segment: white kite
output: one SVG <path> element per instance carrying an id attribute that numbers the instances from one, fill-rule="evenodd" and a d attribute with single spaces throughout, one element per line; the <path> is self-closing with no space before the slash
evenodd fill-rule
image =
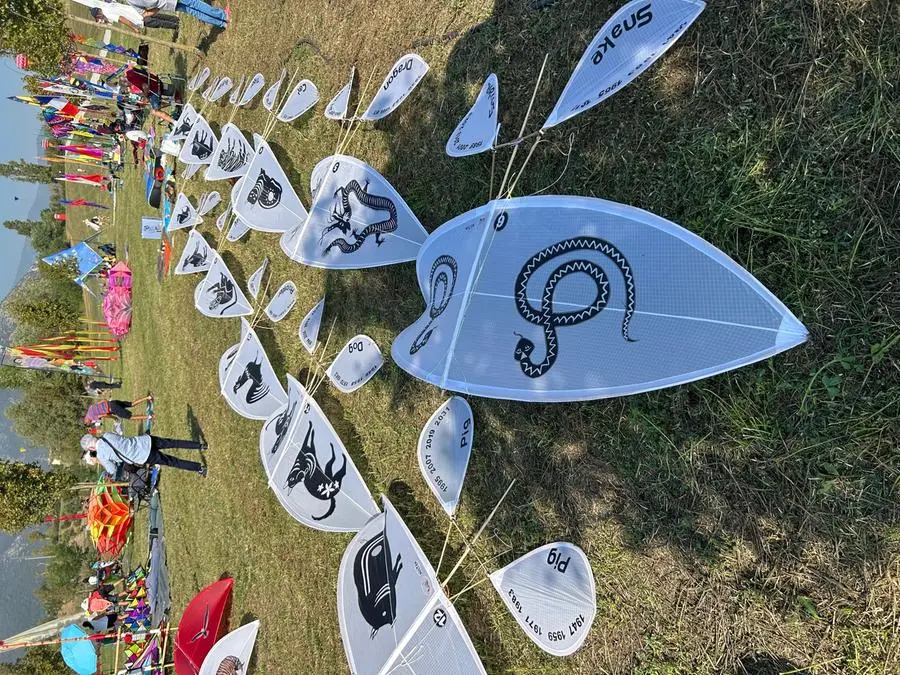
<path id="1" fill-rule="evenodd" d="M 241 78 L 237 85 L 233 87 L 231 93 L 229 97 L 229 104 L 233 106 L 237 105 L 240 99 L 243 86 L 245 79 L 245 75 L 241 75 Z"/>
<path id="2" fill-rule="evenodd" d="M 285 281 L 276 292 L 264 310 L 265 313 L 271 321 L 276 322 L 281 321 L 291 310 L 294 306 L 297 300 L 297 289 L 296 284 L 292 281 Z"/>
<path id="3" fill-rule="evenodd" d="M 310 174 L 310 190 L 313 201 L 315 201 L 319 188 L 327 174 L 331 170 L 337 156 L 328 156 L 319 161 L 315 166 Z"/>
<path id="4" fill-rule="evenodd" d="M 232 409 L 240 415 L 248 419 L 267 420 L 288 403 L 288 397 L 272 367 L 265 351 L 246 319 L 241 318 L 242 338 L 239 348 L 226 368 L 224 376 L 221 380 L 221 393 Z"/>
<path id="5" fill-rule="evenodd" d="M 261 90 L 265 83 L 265 79 L 262 73 L 256 73 L 248 83 L 238 103 L 239 108 L 248 104 L 249 104 Z"/>
<path id="6" fill-rule="evenodd" d="M 171 211 L 169 219 L 166 224 L 166 231 L 171 232 L 180 229 L 192 227 L 202 222 L 197 211 L 189 199 L 183 192 L 179 192 Z"/>
<path id="7" fill-rule="evenodd" d="M 485 670 L 454 607 L 442 590 L 434 570 L 405 524 L 389 501 L 383 497 L 383 513 L 371 519 L 350 543 L 342 557 L 338 575 L 337 604 L 341 635 L 351 672 L 355 675 L 407 674 L 424 675 L 469 675 L 484 674 Z"/>
<path id="8" fill-rule="evenodd" d="M 205 173 L 206 180 L 219 180 L 233 178 L 244 175 L 254 155 L 254 150 L 238 127 L 229 122 L 221 127 L 221 136 L 214 154 Z"/>
<path id="9" fill-rule="evenodd" d="M 168 139 L 172 141 L 177 141 L 187 139 L 192 127 L 198 116 L 198 113 L 190 103 L 186 103 L 183 107 L 181 113 L 173 126 L 173 130 L 168 135 Z"/>
<path id="10" fill-rule="evenodd" d="M 452 518 L 457 508 L 471 452 L 474 433 L 473 418 L 471 408 L 465 399 L 455 396 L 443 403 L 432 415 L 421 432 L 418 442 L 418 460 L 421 471 L 426 482 L 447 514 Z"/>
<path id="11" fill-rule="evenodd" d="M 288 399 L 286 404 L 268 418 L 260 433 L 260 454 L 270 486 L 281 504 L 296 520 L 314 529 L 328 531 L 359 531 L 379 510 L 346 449 L 322 410 L 300 383 L 288 374 Z"/>
<path id="12" fill-rule="evenodd" d="M 284 232 L 302 225 L 307 219 L 307 212 L 271 149 L 262 137 L 254 133 L 255 154 L 238 189 L 232 193 L 232 209 L 250 228 L 264 232 Z"/>
<path id="13" fill-rule="evenodd" d="M 226 236 L 226 240 L 230 242 L 235 242 L 239 240 L 249 232 L 251 228 L 247 224 L 246 222 L 239 217 L 236 217 L 233 222 Z"/>
<path id="14" fill-rule="evenodd" d="M 402 198 L 386 179 L 364 161 L 348 156 L 336 155 L 331 157 L 330 166 L 318 188 L 307 219 L 282 235 L 280 242 L 282 250 L 293 260 L 310 266 L 337 269 L 356 269 L 400 263 L 414 259 L 427 235 L 422 225 Z"/>
<path id="15" fill-rule="evenodd" d="M 536 549 L 503 568 L 490 574 L 491 581 L 510 612 L 527 636 L 546 652 L 558 656 L 567 656 L 578 650 L 586 638 L 596 615 L 596 596 L 594 577 L 587 559 L 581 548 L 566 542 L 555 542 Z"/>
<path id="16" fill-rule="evenodd" d="M 175 269 L 175 274 L 180 275 L 204 272 L 208 271 L 212 264 L 212 259 L 215 255 L 215 253 L 200 233 L 197 230 L 193 229 L 189 232 L 187 241 L 178 263 Z"/>
<path id="17" fill-rule="evenodd" d="M 199 675 L 244 675 L 249 672 L 248 667 L 255 644 L 260 623 L 257 619 L 221 637 L 212 647 L 205 657 L 200 668 Z"/>
<path id="18" fill-rule="evenodd" d="M 398 59 L 391 70 L 366 110 L 359 119 L 366 121 L 374 121 L 384 118 L 395 110 L 412 92 L 428 72 L 429 66 L 420 56 L 414 53 L 410 53 Z"/>
<path id="19" fill-rule="evenodd" d="M 446 146 L 446 152 L 449 156 L 458 157 L 476 154 L 492 149 L 496 140 L 499 129 L 499 87 L 497 76 L 492 73 L 484 83 L 479 94 L 472 107 L 458 125 L 448 140 Z"/>
<path id="20" fill-rule="evenodd" d="M 216 77 L 202 93 L 201 96 L 202 99 L 208 102 L 220 79 L 220 77 Z"/>
<path id="21" fill-rule="evenodd" d="M 221 232 L 224 228 L 224 226 L 228 218 L 230 212 L 227 209 L 218 216 L 215 222 L 216 228 Z"/>
<path id="22" fill-rule="evenodd" d="M 211 73 L 210 67 L 204 67 L 203 69 L 190 78 L 187 84 L 188 91 L 196 91 L 200 89 L 206 81 Z"/>
<path id="23" fill-rule="evenodd" d="M 301 322 L 298 331 L 299 338 L 305 349 L 311 354 L 315 351 L 324 310 L 325 299 L 323 297 L 307 314 Z"/>
<path id="24" fill-rule="evenodd" d="M 546 129 L 557 125 L 596 105 L 623 88 L 651 65 L 677 41 L 705 8 L 705 1 L 696 0 L 633 0 L 618 10 L 597 33 L 581 58 L 550 115 L 541 128 Z"/>
<path id="25" fill-rule="evenodd" d="M 228 370 L 241 345 L 246 338 L 247 332 L 249 328 L 249 323 L 242 323 L 240 339 L 237 343 L 225 350 L 220 358 L 218 370 L 218 375 L 220 386 L 220 390 L 224 387 L 225 379 L 228 373 Z"/>
<path id="26" fill-rule="evenodd" d="M 220 255 L 213 252 L 213 260 L 205 278 L 196 285 L 194 297 L 196 309 L 206 316 L 213 318 L 223 318 L 241 316 L 252 314 L 253 310 L 252 306 L 242 291 Z"/>
<path id="27" fill-rule="evenodd" d="M 286 69 L 283 68 L 279 79 L 267 89 L 263 97 L 262 105 L 267 110 L 271 112 L 276 102 L 280 88 L 286 74 Z"/>
<path id="28" fill-rule="evenodd" d="M 279 121 L 286 122 L 291 122 L 298 118 L 314 106 L 319 98 L 319 93 L 314 83 L 307 79 L 304 79 L 299 82 L 289 95 L 276 116 Z"/>
<path id="29" fill-rule="evenodd" d="M 219 80 L 209 98 L 209 102 L 212 103 L 216 102 L 232 89 L 233 85 L 232 79 L 228 75 Z"/>
<path id="30" fill-rule="evenodd" d="M 183 172 L 181 176 L 182 180 L 190 180 L 197 172 L 202 165 L 200 164 L 189 164 Z"/>
<path id="31" fill-rule="evenodd" d="M 268 266 L 269 261 L 266 256 L 261 264 L 248 279 L 247 283 L 248 291 L 255 301 L 258 296 L 263 276 Z"/>
<path id="32" fill-rule="evenodd" d="M 221 194 L 217 191 L 213 191 L 204 195 L 199 201 L 199 205 L 197 211 L 198 215 L 202 216 L 208 213 L 219 204 L 221 200 Z"/>
<path id="33" fill-rule="evenodd" d="M 351 393 L 368 382 L 383 365 L 383 357 L 377 344 L 369 337 L 365 335 L 357 335 L 347 343 L 325 372 L 337 389 L 344 393 Z"/>
<path id="34" fill-rule="evenodd" d="M 425 313 L 393 341 L 392 356 L 402 369 L 443 389 L 488 397 L 540 402 L 586 400 L 634 394 L 697 380 L 765 359 L 806 341 L 807 331 L 791 312 L 750 274 L 712 245 L 676 224 L 634 207 L 598 199 L 567 196 L 541 196 L 495 201 L 455 218 L 432 233 L 417 258 L 417 277 L 427 305 Z"/>
<path id="35" fill-rule="evenodd" d="M 334 120 L 342 120 L 346 118 L 347 114 L 349 101 L 355 74 L 355 67 L 351 67 L 349 81 L 331 100 L 325 110 L 325 117 Z"/>
<path id="36" fill-rule="evenodd" d="M 182 162 L 188 164 L 209 164 L 216 149 L 218 142 L 208 123 L 203 116 L 198 114 L 184 143 L 178 158 Z"/>

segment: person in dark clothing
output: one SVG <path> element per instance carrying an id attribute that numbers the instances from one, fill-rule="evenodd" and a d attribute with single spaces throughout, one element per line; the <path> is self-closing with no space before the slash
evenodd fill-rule
<path id="1" fill-rule="evenodd" d="M 111 433 L 105 433 L 98 437 L 88 434 L 83 435 L 80 443 L 84 453 L 81 459 L 87 464 L 93 466 L 99 464 L 111 475 L 116 476 L 121 465 L 128 464 L 139 466 L 156 464 L 199 473 L 202 477 L 207 477 L 207 468 L 202 463 L 183 459 L 163 453 L 163 450 L 180 448 L 201 451 L 207 450 L 207 444 L 198 441 L 164 438 L 146 434 L 134 437 L 129 437 Z"/>
<path id="2" fill-rule="evenodd" d="M 88 382 L 85 386 L 85 390 L 88 395 L 94 397 L 98 397 L 104 395 L 109 389 L 120 389 L 122 386 L 121 382 L 109 382 L 95 380 Z"/>

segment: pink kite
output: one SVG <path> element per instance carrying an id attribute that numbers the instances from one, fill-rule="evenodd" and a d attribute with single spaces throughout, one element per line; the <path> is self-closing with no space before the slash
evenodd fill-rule
<path id="1" fill-rule="evenodd" d="M 132 310 L 132 272 L 126 264 L 120 261 L 110 269 L 107 278 L 107 289 L 103 302 L 103 314 L 110 331 L 115 337 L 121 337 L 127 334 L 130 329 Z"/>

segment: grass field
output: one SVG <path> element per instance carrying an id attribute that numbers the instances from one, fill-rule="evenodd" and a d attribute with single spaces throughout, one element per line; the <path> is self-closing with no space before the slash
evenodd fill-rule
<path id="1" fill-rule="evenodd" d="M 599 196 L 644 208 L 690 228 L 745 266 L 799 317 L 810 331 L 809 344 L 764 363 L 689 385 L 634 397 L 578 404 L 540 406 L 470 398 L 476 421 L 475 446 L 461 503 L 460 527 L 472 534 L 514 477 L 518 482 L 476 550 L 498 567 L 542 543 L 569 539 L 586 550 L 597 579 L 598 616 L 584 649 L 566 660 L 545 656 L 521 633 L 488 583 L 460 597 L 457 606 L 489 673 L 713 673 L 730 672 L 891 673 L 900 671 L 898 479 L 900 296 L 897 289 L 900 84 L 900 15 L 889 0 L 714 0 L 680 43 L 632 86 L 548 136 L 516 191 L 524 196 L 554 183 L 551 193 Z M 234 27 L 215 37 L 184 14 L 179 42 L 208 46 L 207 64 L 216 74 L 277 76 L 282 66 L 316 82 L 323 97 L 314 115 L 276 128 L 269 140 L 307 205 L 310 169 L 334 149 L 339 129 L 320 112 L 355 63 L 363 83 L 375 72 L 373 88 L 398 56 L 415 49 L 432 69 L 414 95 L 388 120 L 358 131 L 347 150 L 383 172 L 429 230 L 487 200 L 491 158 L 446 158 L 443 145 L 490 71 L 499 74 L 504 141 L 520 126 L 544 52 L 550 61 L 534 107 L 537 120 L 548 113 L 588 41 L 620 2 L 533 2 L 514 0 L 280 3 L 234 0 Z M 167 471 L 163 498 L 176 617 L 195 591 L 226 573 L 236 576 L 233 626 L 252 616 L 263 620 L 253 673 L 347 672 L 336 616 L 335 585 L 339 560 L 350 537 L 312 531 L 291 520 L 268 491 L 258 452 L 259 424 L 235 416 L 219 395 L 216 368 L 221 353 L 238 339 L 238 322 L 205 319 L 192 308 L 197 276 L 155 280 L 156 244 L 139 240 L 139 216 L 147 213 L 139 169 L 130 168 L 116 211 L 116 241 L 128 244 L 136 291 L 133 330 L 126 343 L 125 378 L 132 392 L 157 394 L 157 434 L 202 434 L 210 442 L 208 480 Z M 414 454 L 419 430 L 446 394 L 407 376 L 389 361 L 371 383 L 350 396 L 322 388 L 316 395 L 374 493 L 387 493 L 434 563 L 440 554 L 446 520 L 419 475 Z M 412 264 L 355 272 L 322 272 L 287 261 L 274 236 L 252 232 L 243 241 L 219 247 L 241 283 L 269 255 L 273 289 L 289 278 L 298 283 L 300 301 L 288 319 L 260 333 L 276 371 L 303 377 L 312 364 L 296 338 L 297 322 L 324 293 L 333 346 L 366 332 L 388 353 L 391 340 L 423 310 Z M 198 62 L 154 48 L 155 67 L 192 73 Z M 247 134 L 264 128 L 267 113 L 258 104 L 234 117 Z M 482 573 L 472 557 L 450 585 L 453 594 Z M 183 186 L 188 195 L 229 187 L 196 179 Z M 212 105 L 205 112 L 216 128 L 231 116 L 229 107 Z M 210 241 L 219 241 L 211 217 L 200 228 Z M 455 536 L 448 554 L 451 565 L 463 549 Z M 186 236 L 177 233 L 176 257 Z"/>

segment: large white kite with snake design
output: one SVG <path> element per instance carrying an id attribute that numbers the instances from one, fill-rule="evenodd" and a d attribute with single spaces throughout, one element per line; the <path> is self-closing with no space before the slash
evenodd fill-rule
<path id="1" fill-rule="evenodd" d="M 444 389 L 488 397 L 541 402 L 585 400 L 633 394 L 697 380 L 764 359 L 805 342 L 808 331 L 779 300 L 743 268 L 706 241 L 670 221 L 631 206 L 586 197 L 544 196 L 495 201 L 450 220 L 431 235 L 417 258 L 417 278 L 427 306 L 425 313 L 395 339 L 391 353 L 397 364 L 411 374 Z"/>
<path id="2" fill-rule="evenodd" d="M 281 249 L 293 260 L 311 266 L 336 269 L 358 269 L 392 264 L 413 260 L 427 237 L 426 231 L 400 195 L 381 174 L 361 160 L 346 155 L 335 155 L 318 163 L 311 176 L 314 198 L 307 219 L 281 236 Z"/>

